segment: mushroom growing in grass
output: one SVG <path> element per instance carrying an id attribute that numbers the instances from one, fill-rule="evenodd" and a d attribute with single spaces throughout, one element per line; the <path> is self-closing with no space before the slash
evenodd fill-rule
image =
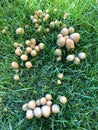
<path id="1" fill-rule="evenodd" d="M 40 100 L 39 98 L 36 102 L 36 105 L 39 106 L 41 105 Z"/>
<path id="2" fill-rule="evenodd" d="M 74 33 L 69 36 L 71 40 L 72 39 L 76 44 L 80 39 L 80 34 L 78 33 Z"/>
<path id="3" fill-rule="evenodd" d="M 23 34 L 24 34 L 24 29 L 20 27 L 16 29 L 16 34 L 20 35 Z"/>
<path id="4" fill-rule="evenodd" d="M 43 50 L 45 46 L 45 44 L 44 43 L 40 43 L 39 46 L 40 50 Z"/>
<path id="5" fill-rule="evenodd" d="M 22 56 L 20 57 L 22 61 L 27 61 L 28 60 L 28 56 L 26 54 L 22 54 L 24 55 L 20 55 Z"/>
<path id="6" fill-rule="evenodd" d="M 29 46 L 31 45 L 31 41 L 30 40 L 26 40 L 25 43 L 28 47 Z"/>
<path id="7" fill-rule="evenodd" d="M 28 103 L 27 103 L 23 105 L 22 108 L 23 111 L 27 111 L 28 109 Z"/>
<path id="8" fill-rule="evenodd" d="M 39 46 L 36 45 L 34 49 L 35 49 L 35 51 L 39 52 L 40 50 Z"/>
<path id="9" fill-rule="evenodd" d="M 41 107 L 42 115 L 47 118 L 49 117 L 51 113 L 50 106 L 45 105 Z"/>
<path id="10" fill-rule="evenodd" d="M 67 102 L 67 98 L 64 96 L 60 96 L 59 99 L 61 103 L 66 104 Z"/>
<path id="11" fill-rule="evenodd" d="M 57 85 L 61 85 L 62 84 L 61 80 L 57 80 Z"/>
<path id="12" fill-rule="evenodd" d="M 14 80 L 18 81 L 20 79 L 19 75 L 15 75 L 14 78 Z"/>
<path id="13" fill-rule="evenodd" d="M 56 114 L 59 113 L 60 109 L 59 105 L 55 104 L 53 105 L 52 106 L 52 112 Z"/>
<path id="14" fill-rule="evenodd" d="M 47 104 L 45 103 L 47 102 L 45 97 L 42 97 L 40 100 L 40 104 L 43 105 Z"/>
<path id="15" fill-rule="evenodd" d="M 60 73 L 56 76 L 60 79 L 63 79 L 64 76 L 63 73 Z"/>
<path id="16" fill-rule="evenodd" d="M 34 109 L 36 107 L 36 103 L 35 100 L 31 100 L 30 102 L 29 100 L 28 107 L 30 109 Z"/>
<path id="17" fill-rule="evenodd" d="M 36 118 L 40 118 L 42 115 L 41 108 L 40 107 L 36 107 L 34 110 L 34 115 Z"/>
<path id="18" fill-rule="evenodd" d="M 74 41 L 70 39 L 67 39 L 66 42 L 66 48 L 69 49 L 74 49 L 75 48 L 74 43 Z"/>
<path id="19" fill-rule="evenodd" d="M 2 29 L 2 34 L 7 34 L 7 33 L 6 29 Z"/>
<path id="20" fill-rule="evenodd" d="M 58 34 L 57 37 L 58 39 L 63 37 L 63 35 L 62 34 Z"/>
<path id="21" fill-rule="evenodd" d="M 37 52 L 34 50 L 31 51 L 31 56 L 35 57 L 36 55 L 37 57 Z"/>
<path id="22" fill-rule="evenodd" d="M 36 39 L 32 38 L 31 40 L 31 44 L 36 45 Z"/>
<path id="23" fill-rule="evenodd" d="M 55 53 L 56 56 L 61 56 L 62 54 L 62 50 L 60 49 L 56 49 L 54 53 Z"/>
<path id="24" fill-rule="evenodd" d="M 50 27 L 53 28 L 55 27 L 55 22 L 50 22 Z"/>
<path id="25" fill-rule="evenodd" d="M 52 101 L 47 101 L 46 105 L 51 106 L 52 105 Z"/>
<path id="26" fill-rule="evenodd" d="M 26 111 L 26 118 L 28 119 L 32 119 L 34 116 L 33 111 L 29 109 Z"/>
<path id="27" fill-rule="evenodd" d="M 12 62 L 11 66 L 12 64 L 12 68 L 17 69 L 18 69 L 19 66 L 17 62 Z"/>
<path id="28" fill-rule="evenodd" d="M 62 57 L 60 56 L 56 58 L 56 61 L 59 62 L 62 60 Z"/>
<path id="29" fill-rule="evenodd" d="M 29 61 L 28 60 L 25 64 L 25 65 L 27 68 L 31 68 L 32 67 L 32 63 Z"/>
<path id="30" fill-rule="evenodd" d="M 19 47 L 19 43 L 15 42 L 14 45 L 14 47 L 17 47 L 15 48 Z"/>
<path id="31" fill-rule="evenodd" d="M 75 29 L 72 27 L 69 28 L 69 33 L 71 34 L 75 32 Z"/>
<path id="32" fill-rule="evenodd" d="M 86 53 L 82 52 L 78 54 L 78 57 L 81 59 L 85 59 L 86 57 Z"/>
<path id="33" fill-rule="evenodd" d="M 32 20 L 34 24 L 38 22 L 39 21 L 35 18 Z"/>
<path id="34" fill-rule="evenodd" d="M 57 43 L 59 47 L 64 47 L 65 45 L 65 39 L 66 38 L 62 37 L 58 39 Z"/>
<path id="35" fill-rule="evenodd" d="M 61 30 L 61 34 L 64 36 L 68 35 L 69 31 L 67 28 L 64 28 Z"/>
<path id="36" fill-rule="evenodd" d="M 67 56 L 66 59 L 68 61 L 73 61 L 75 59 L 75 55 L 73 54 L 71 54 Z"/>
<path id="37" fill-rule="evenodd" d="M 22 55 L 22 51 L 20 47 L 19 47 L 15 50 L 15 54 L 18 56 L 21 56 Z"/>
<path id="38" fill-rule="evenodd" d="M 77 66 L 80 62 L 80 59 L 77 57 L 75 57 L 74 62 Z"/>
<path id="39" fill-rule="evenodd" d="M 52 100 L 52 95 L 50 94 L 46 94 L 45 97 L 48 101 Z"/>
<path id="40" fill-rule="evenodd" d="M 31 47 L 27 47 L 26 50 L 27 53 L 31 53 L 32 49 Z"/>

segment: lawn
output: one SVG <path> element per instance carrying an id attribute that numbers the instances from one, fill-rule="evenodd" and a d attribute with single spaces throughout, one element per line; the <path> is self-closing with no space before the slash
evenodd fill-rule
<path id="1" fill-rule="evenodd" d="M 96 0 L 33 0 L 0 0 L 0 130 L 98 130 L 98 4 Z M 54 54 L 54 49 L 57 48 L 56 39 L 57 41 L 57 35 L 61 28 L 54 30 L 50 33 L 37 33 L 29 17 L 38 9 L 44 10 L 49 9 L 51 16 L 51 21 L 56 19 L 60 20 L 65 12 L 70 13 L 70 15 L 64 22 L 68 27 L 73 26 L 81 35 L 81 39 L 73 52 L 76 54 L 82 51 L 86 52 L 87 58 L 78 65 L 72 63 L 66 62 L 66 54 L 70 52 L 64 53 L 63 60 L 57 63 Z M 51 93 L 54 99 L 54 103 L 58 103 L 57 97 L 60 95 L 64 95 L 69 99 L 66 105 L 60 104 L 61 109 L 59 114 L 53 114 L 48 118 L 43 118 L 38 119 L 34 118 L 31 120 L 25 119 L 25 112 L 23 112 L 21 108 L 23 104 L 33 99 L 37 99 L 45 95 L 47 93 Z M 45 50 L 32 60 L 33 64 L 33 68 L 29 69 L 29 70 L 24 67 L 21 68 L 20 73 L 20 81 L 14 81 L 13 77 L 15 73 L 11 66 L 12 61 L 21 61 L 14 53 L 15 49 L 14 46 L 14 42 L 21 42 L 25 47 L 25 40 L 32 38 L 36 38 L 40 42 L 44 42 L 46 45 Z M 23 36 L 17 36 L 15 31 L 19 26 L 24 27 L 27 23 L 29 27 Z M 57 85 L 57 75 L 60 71 L 64 73 L 64 77 L 62 85 Z M 8 30 L 6 35 L 2 34 L 2 29 L 7 25 Z M 47 38 L 42 38 L 44 34 Z M 53 9 L 57 9 L 56 13 Z"/>

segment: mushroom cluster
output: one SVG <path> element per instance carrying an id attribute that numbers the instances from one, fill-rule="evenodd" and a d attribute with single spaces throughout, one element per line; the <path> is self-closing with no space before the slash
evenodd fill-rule
<path id="1" fill-rule="evenodd" d="M 62 79 L 64 78 L 64 74 L 62 73 L 58 73 L 57 78 L 58 76 L 57 84 L 60 85 L 62 84 Z"/>
<path id="2" fill-rule="evenodd" d="M 62 57 L 62 49 L 63 47 L 67 49 L 65 50 L 74 50 L 75 48 L 75 46 L 80 39 L 80 37 L 81 37 L 79 33 L 75 32 L 75 31 L 74 27 L 67 28 L 66 25 L 65 25 L 57 36 L 57 44 L 59 48 L 55 49 L 54 53 L 57 57 L 57 59 L 56 59 L 58 62 L 61 61 Z M 76 64 L 80 63 L 80 59 L 85 59 L 86 58 L 86 54 L 83 52 L 82 52 L 78 54 L 78 57 L 74 57 L 76 56 L 73 54 L 68 55 L 66 58 L 67 61 L 74 61 L 75 65 Z"/>
<path id="3" fill-rule="evenodd" d="M 31 61 L 30 61 L 29 57 L 34 57 L 38 55 L 38 53 L 44 49 L 45 45 L 46 44 L 42 43 L 37 44 L 37 42 L 35 38 L 30 39 L 32 40 L 27 40 L 25 41 L 26 47 L 23 51 L 22 46 L 24 46 L 20 43 L 15 42 L 14 45 L 16 49 L 15 48 L 15 53 L 19 58 L 20 56 L 20 58 L 24 63 L 25 67 L 29 69 L 33 66 Z M 19 67 L 19 62 L 18 64 L 15 60 L 14 63 L 13 61 L 11 65 L 13 66 L 11 67 L 17 70 L 19 70 L 19 69 L 21 65 Z M 14 80 L 19 80 L 19 76 L 17 73 L 14 77 Z"/>
<path id="4" fill-rule="evenodd" d="M 56 114 L 60 112 L 60 106 L 57 104 L 53 104 L 53 99 L 51 94 L 46 94 L 45 97 L 43 97 L 35 101 L 36 100 L 32 100 L 22 106 L 22 110 L 25 111 L 26 111 L 26 118 L 28 119 L 32 119 L 34 117 L 39 118 L 43 116 L 43 117 L 48 118 L 51 114 L 52 113 Z M 61 103 L 66 104 L 67 100 L 68 99 L 64 96 L 60 96 L 59 99 Z"/>

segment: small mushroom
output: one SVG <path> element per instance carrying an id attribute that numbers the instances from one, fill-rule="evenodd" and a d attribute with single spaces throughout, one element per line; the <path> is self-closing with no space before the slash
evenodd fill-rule
<path id="1" fill-rule="evenodd" d="M 74 43 L 74 41 L 70 39 L 67 39 L 66 42 L 66 48 L 69 49 L 74 49 L 75 48 Z"/>
<path id="2" fill-rule="evenodd" d="M 77 66 L 80 62 L 80 59 L 77 57 L 75 57 L 74 62 Z"/>
<path id="3" fill-rule="evenodd" d="M 54 53 L 55 53 L 56 56 L 61 56 L 62 54 L 62 50 L 60 49 L 56 49 Z"/>
<path id="4" fill-rule="evenodd" d="M 50 116 L 51 112 L 50 107 L 46 105 L 45 105 L 41 107 L 42 115 L 47 118 Z"/>
<path id="5" fill-rule="evenodd" d="M 70 35 L 70 39 L 72 39 L 76 44 L 80 39 L 80 34 L 78 33 L 74 33 Z"/>
<path id="6" fill-rule="evenodd" d="M 63 79 L 64 76 L 63 73 L 60 73 L 56 76 L 60 79 Z"/>
<path id="7" fill-rule="evenodd" d="M 45 46 L 44 43 L 40 43 L 39 46 L 40 50 L 43 50 Z"/>
<path id="8" fill-rule="evenodd" d="M 52 95 L 50 94 L 46 94 L 45 97 L 48 101 L 52 100 Z"/>
<path id="9" fill-rule="evenodd" d="M 36 103 L 35 100 L 31 100 L 30 102 L 29 100 L 28 107 L 28 108 L 33 109 L 36 107 Z"/>
<path id="10" fill-rule="evenodd" d="M 59 47 L 64 47 L 65 43 L 65 39 L 66 38 L 62 37 L 58 39 L 57 43 Z"/>
<path id="11" fill-rule="evenodd" d="M 29 61 L 28 60 L 25 64 L 25 65 L 27 68 L 31 68 L 32 67 L 32 63 Z"/>
<path id="12" fill-rule="evenodd" d="M 71 54 L 67 56 L 66 59 L 68 61 L 73 61 L 75 59 L 75 55 L 73 54 Z"/>
<path id="13" fill-rule="evenodd" d="M 31 51 L 31 56 L 35 57 L 37 54 L 38 53 L 34 50 Z"/>
<path id="14" fill-rule="evenodd" d="M 57 84 L 60 85 L 62 84 L 61 80 L 57 80 Z"/>
<path id="15" fill-rule="evenodd" d="M 67 28 L 64 28 L 61 30 L 61 34 L 64 36 L 68 35 L 69 31 Z"/>
<path id="16" fill-rule="evenodd" d="M 52 101 L 47 101 L 46 105 L 51 106 L 52 105 Z"/>
<path id="17" fill-rule="evenodd" d="M 62 60 L 62 57 L 60 56 L 56 58 L 56 61 L 59 62 Z"/>
<path id="18" fill-rule="evenodd" d="M 34 116 L 33 111 L 29 109 L 26 111 L 26 118 L 28 119 L 32 119 Z"/>
<path id="19" fill-rule="evenodd" d="M 22 108 L 23 111 L 27 111 L 28 109 L 28 103 L 27 103 L 23 105 Z"/>
<path id="20" fill-rule="evenodd" d="M 20 27 L 16 29 L 16 34 L 20 35 L 23 34 L 24 34 L 24 29 Z"/>
<path id="21" fill-rule="evenodd" d="M 39 98 L 36 102 L 36 105 L 39 106 L 41 105 L 40 100 Z"/>
<path id="22" fill-rule="evenodd" d="M 25 43 L 28 47 L 29 46 L 31 45 L 31 41 L 30 40 L 26 40 Z"/>
<path id="23" fill-rule="evenodd" d="M 31 44 L 36 45 L 36 39 L 32 38 L 31 40 Z"/>
<path id="24" fill-rule="evenodd" d="M 19 47 L 15 50 L 15 54 L 18 56 L 21 56 L 22 55 L 22 51 L 20 47 Z"/>
<path id="25" fill-rule="evenodd" d="M 72 27 L 69 28 L 69 33 L 71 34 L 75 32 L 75 29 Z"/>
<path id="26" fill-rule="evenodd" d="M 42 97 L 40 100 L 40 104 L 43 105 L 47 104 L 45 103 L 47 102 L 45 97 Z"/>
<path id="27" fill-rule="evenodd" d="M 55 104 L 53 105 L 52 106 L 52 112 L 56 114 L 59 113 L 60 109 L 59 105 Z"/>
<path id="28" fill-rule="evenodd" d="M 22 54 L 20 58 L 21 58 L 22 61 L 27 61 L 28 60 L 28 56 L 26 54 Z"/>
<path id="29" fill-rule="evenodd" d="M 58 34 L 57 37 L 58 39 L 63 37 L 63 35 L 62 34 Z"/>
<path id="30" fill-rule="evenodd" d="M 12 68 L 17 69 L 18 69 L 19 66 L 17 62 L 12 62 L 11 66 L 12 64 Z"/>
<path id="31" fill-rule="evenodd" d="M 16 48 L 20 46 L 19 45 L 16 41 L 14 44 L 14 48 L 15 46 Z"/>
<path id="32" fill-rule="evenodd" d="M 31 53 L 32 49 L 31 47 L 27 47 L 26 50 L 27 53 Z"/>
<path id="33" fill-rule="evenodd" d="M 35 47 L 35 51 L 39 52 L 40 50 L 39 46 L 36 45 Z"/>
<path id="34" fill-rule="evenodd" d="M 78 57 L 81 59 L 85 59 L 86 57 L 86 53 L 82 52 L 78 54 Z"/>
<path id="35" fill-rule="evenodd" d="M 36 107 L 34 110 L 34 115 L 36 118 L 40 118 L 42 115 L 42 113 L 40 107 Z"/>
<path id="36" fill-rule="evenodd" d="M 18 81 L 20 79 L 19 76 L 20 75 L 15 75 L 14 78 L 14 80 Z"/>
<path id="37" fill-rule="evenodd" d="M 68 99 L 64 96 L 60 96 L 59 99 L 61 103 L 66 104 L 67 100 Z"/>

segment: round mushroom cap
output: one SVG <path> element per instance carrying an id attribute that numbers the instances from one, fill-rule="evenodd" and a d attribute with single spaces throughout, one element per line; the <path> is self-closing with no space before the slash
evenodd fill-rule
<path id="1" fill-rule="evenodd" d="M 80 34 L 78 33 L 74 33 L 70 35 L 70 39 L 72 39 L 76 44 L 80 39 Z"/>
<path id="2" fill-rule="evenodd" d="M 33 111 L 29 109 L 26 111 L 26 118 L 28 119 L 32 119 L 34 116 Z"/>
<path id="3" fill-rule="evenodd" d="M 43 105 L 47 104 L 45 103 L 47 102 L 45 97 L 42 97 L 40 100 L 40 104 Z"/>
<path id="4" fill-rule="evenodd" d="M 36 107 L 34 110 L 34 115 L 36 118 L 40 118 L 42 115 L 42 113 L 40 107 Z"/>
<path id="5" fill-rule="evenodd" d="M 45 97 L 48 101 L 52 100 L 52 95 L 50 94 L 46 94 Z"/>
<path id="6" fill-rule="evenodd" d="M 23 105 L 22 108 L 23 111 L 27 111 L 28 109 L 28 103 L 27 103 Z"/>
<path id="7" fill-rule="evenodd" d="M 86 53 L 82 52 L 78 54 L 78 57 L 81 59 L 85 59 L 86 57 Z"/>
<path id="8" fill-rule="evenodd" d="M 61 30 L 61 34 L 64 36 L 68 35 L 69 31 L 67 28 L 64 28 Z"/>
<path id="9" fill-rule="evenodd" d="M 29 100 L 28 107 L 28 108 L 33 109 L 36 107 L 36 103 L 35 100 L 31 100 L 30 102 Z"/>
<path id="10" fill-rule="evenodd" d="M 69 30 L 70 35 L 71 34 L 75 32 L 75 31 L 74 27 L 70 27 Z"/>
<path id="11" fill-rule="evenodd" d="M 60 98 L 59 98 L 61 103 L 65 104 L 67 102 L 67 98 L 64 96 L 60 96 Z"/>
<path id="12" fill-rule="evenodd" d="M 60 109 L 59 105 L 55 104 L 53 105 L 52 106 L 52 112 L 57 114 L 58 112 L 59 114 Z"/>
<path id="13" fill-rule="evenodd" d="M 67 56 L 66 59 L 68 61 L 73 61 L 75 57 L 75 55 L 73 54 L 71 54 Z"/>
<path id="14" fill-rule="evenodd" d="M 22 61 L 27 61 L 28 60 L 28 56 L 26 54 L 22 54 L 24 55 L 20 55 L 22 56 L 20 57 Z"/>
<path id="15" fill-rule="evenodd" d="M 56 49 L 54 53 L 55 53 L 56 56 L 61 56 L 62 54 L 62 50 L 60 49 Z"/>
<path id="16" fill-rule="evenodd" d="M 18 69 L 19 66 L 17 62 L 12 62 L 11 66 L 12 64 L 12 68 L 17 69 Z"/>
<path id="17" fill-rule="evenodd" d="M 66 48 L 69 49 L 74 49 L 75 48 L 74 41 L 70 39 L 67 39 L 66 42 Z"/>
<path id="18" fill-rule="evenodd" d="M 43 50 L 45 46 L 44 43 L 40 43 L 39 46 L 40 50 Z"/>
<path id="19" fill-rule="evenodd" d="M 60 38 L 59 38 L 57 42 L 58 44 L 58 46 L 63 47 L 65 46 L 65 39 L 66 38 L 62 37 Z"/>
<path id="20" fill-rule="evenodd" d="M 29 61 L 28 60 L 25 64 L 25 65 L 27 68 L 31 68 L 32 67 L 32 63 Z"/>
<path id="21" fill-rule="evenodd" d="M 50 116 L 51 112 L 50 107 L 46 105 L 45 105 L 41 107 L 42 115 L 47 118 Z"/>
<path id="22" fill-rule="evenodd" d="M 80 59 L 77 57 L 75 57 L 74 62 L 77 66 L 80 62 Z"/>

